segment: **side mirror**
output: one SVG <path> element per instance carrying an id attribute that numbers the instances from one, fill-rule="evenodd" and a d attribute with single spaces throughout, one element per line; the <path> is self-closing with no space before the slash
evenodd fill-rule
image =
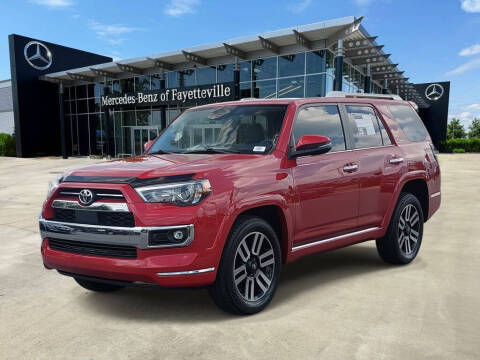
<path id="1" fill-rule="evenodd" d="M 155 141 L 157 139 L 152 139 L 154 140 L 151 140 L 145 143 L 144 146 L 144 152 L 146 153 L 151 147 Z"/>
<path id="2" fill-rule="evenodd" d="M 331 150 L 331 140 L 329 137 L 316 135 L 304 135 L 298 140 L 296 144 L 295 149 L 290 155 L 290 157 L 295 157 L 325 153 Z"/>

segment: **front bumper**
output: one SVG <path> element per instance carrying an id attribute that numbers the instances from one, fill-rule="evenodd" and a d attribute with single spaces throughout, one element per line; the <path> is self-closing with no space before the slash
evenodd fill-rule
<path id="1" fill-rule="evenodd" d="M 59 239 L 90 242 L 106 244 L 135 246 L 140 249 L 155 248 L 177 247 L 188 246 L 194 239 L 194 224 L 171 226 L 141 227 L 118 227 L 97 225 L 93 225 L 59 222 L 40 218 L 39 223 L 40 231 L 42 238 L 48 237 L 61 238 Z M 150 234 L 157 231 L 172 230 L 187 230 L 188 235 L 183 242 L 176 244 L 150 245 L 149 240 Z"/>
<path id="2" fill-rule="evenodd" d="M 214 254 L 205 253 L 201 246 L 192 246 L 195 236 L 193 225 L 134 227 L 115 227 L 95 225 L 75 224 L 48 220 L 40 218 L 39 223 L 42 240 L 42 253 L 44 264 L 48 268 L 81 275 L 123 281 L 147 283 L 171 287 L 184 287 L 201 286 L 213 283 L 216 275 L 215 267 L 216 263 Z M 102 256 L 96 256 L 56 250 L 49 246 L 49 238 L 102 244 L 135 246 L 137 250 L 137 257 L 133 259 L 126 259 Z M 183 243 L 174 245 L 148 246 L 149 234 L 154 231 L 177 228 L 188 229 L 189 236 Z"/>

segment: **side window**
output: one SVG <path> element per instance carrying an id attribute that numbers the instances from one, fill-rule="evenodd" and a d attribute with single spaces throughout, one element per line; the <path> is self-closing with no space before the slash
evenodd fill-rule
<path id="1" fill-rule="evenodd" d="M 347 105 L 346 108 L 348 115 L 348 119 L 353 133 L 354 143 L 354 147 L 357 149 L 373 147 L 382 146 L 382 137 L 380 131 L 380 129 L 376 115 L 372 108 L 367 106 L 359 106 Z"/>
<path id="2" fill-rule="evenodd" d="M 392 143 L 387 131 L 386 130 L 382 121 L 377 117 L 377 119 L 380 129 L 383 142 L 384 145 L 391 145 Z"/>
<path id="3" fill-rule="evenodd" d="M 421 120 L 416 113 L 410 106 L 404 105 L 388 105 L 389 109 L 394 118 L 409 140 L 415 142 L 421 141 L 425 140 L 428 134 Z"/>
<path id="4" fill-rule="evenodd" d="M 293 136 L 295 144 L 302 135 L 317 135 L 328 136 L 331 140 L 332 147 L 331 152 L 344 150 L 346 149 L 344 132 L 337 105 L 323 105 L 319 106 L 311 106 L 302 108 L 298 114 L 293 129 Z"/>

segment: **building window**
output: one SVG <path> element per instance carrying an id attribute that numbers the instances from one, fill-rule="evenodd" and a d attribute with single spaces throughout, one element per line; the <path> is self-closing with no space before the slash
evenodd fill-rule
<path id="1" fill-rule="evenodd" d="M 304 97 L 304 76 L 296 76 L 298 77 L 293 77 L 281 79 L 278 80 L 278 91 L 277 98 L 291 98 Z"/>
<path id="2" fill-rule="evenodd" d="M 284 77 L 302 75 L 305 73 L 305 53 L 297 53 L 299 54 L 294 54 L 282 56 L 278 57 L 278 77 Z"/>
<path id="3" fill-rule="evenodd" d="M 251 81 L 252 79 L 252 70 L 251 72 L 252 65 L 251 61 L 245 61 L 240 63 L 240 80 L 241 82 L 246 81 Z"/>
<path id="4" fill-rule="evenodd" d="M 196 71 L 196 84 L 199 85 L 212 84 L 216 82 L 216 67 L 214 66 L 212 67 L 205 67 L 197 68 Z"/>
<path id="5" fill-rule="evenodd" d="M 317 51 L 312 51 L 307 53 L 306 56 L 306 73 L 309 74 L 322 73 L 326 71 L 326 57 L 327 51 L 325 50 L 319 50 Z"/>
<path id="6" fill-rule="evenodd" d="M 250 98 L 252 97 L 251 90 L 252 83 L 250 82 L 243 82 L 245 83 L 240 83 L 240 98 Z"/>
<path id="7" fill-rule="evenodd" d="M 259 80 L 277 78 L 277 57 L 272 57 L 272 58 L 252 60 L 252 66 L 253 72 L 252 70 L 253 80 Z"/>
<path id="8" fill-rule="evenodd" d="M 150 76 L 146 76 L 142 75 L 142 76 L 137 77 L 134 79 L 135 83 L 135 91 L 137 92 L 141 92 L 150 90 Z"/>
<path id="9" fill-rule="evenodd" d="M 326 85 L 326 77 L 329 75 L 323 74 L 319 74 L 315 75 L 310 75 L 306 76 L 306 81 L 305 96 L 308 97 L 321 97 L 326 95 L 326 89 L 325 91 Z"/>
<path id="10" fill-rule="evenodd" d="M 218 65 L 217 68 L 217 80 L 219 83 L 226 82 L 232 82 L 234 79 L 234 72 L 233 74 L 234 68 L 234 64 L 228 64 L 224 65 Z"/>
<path id="11" fill-rule="evenodd" d="M 134 92 L 134 79 L 132 78 L 129 78 L 125 79 L 121 79 L 120 82 L 120 86 L 121 92 L 125 93 L 126 92 Z"/>
<path id="12" fill-rule="evenodd" d="M 267 98 L 267 99 L 276 97 L 276 80 L 268 80 L 264 81 L 260 81 L 254 82 L 253 91 L 253 97 L 258 98 Z"/>

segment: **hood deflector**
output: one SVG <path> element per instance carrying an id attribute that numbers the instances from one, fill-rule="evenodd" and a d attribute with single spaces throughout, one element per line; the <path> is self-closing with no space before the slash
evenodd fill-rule
<path id="1" fill-rule="evenodd" d="M 85 176 L 69 175 L 64 178 L 62 182 L 70 182 L 93 183 L 105 183 L 128 184 L 134 188 L 137 187 L 158 184 L 170 183 L 187 181 L 191 180 L 196 174 L 185 174 L 183 175 L 176 175 L 160 177 L 150 178 L 125 177 L 107 176 Z"/>

